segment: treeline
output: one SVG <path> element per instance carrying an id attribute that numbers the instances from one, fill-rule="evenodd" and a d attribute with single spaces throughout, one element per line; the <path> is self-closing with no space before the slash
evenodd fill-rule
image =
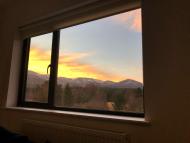
<path id="1" fill-rule="evenodd" d="M 56 106 L 60 106 L 78 108 L 96 109 L 101 110 L 107 110 L 129 112 L 143 112 L 143 90 L 140 88 L 133 89 L 127 88 L 119 88 L 101 87 L 91 84 L 88 85 L 84 87 L 73 87 L 68 84 L 67 84 L 63 88 L 61 84 L 56 86 L 55 97 L 55 104 Z M 48 82 L 46 82 L 40 86 L 38 86 L 34 88 L 27 88 L 27 100 L 34 101 L 45 102 L 47 101 L 48 89 Z"/>

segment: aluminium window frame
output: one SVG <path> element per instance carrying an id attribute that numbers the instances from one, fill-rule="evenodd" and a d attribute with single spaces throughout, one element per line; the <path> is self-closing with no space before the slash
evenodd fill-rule
<path id="1" fill-rule="evenodd" d="M 31 37 L 25 38 L 23 41 L 23 51 L 21 59 L 22 59 L 20 75 L 19 87 L 18 96 L 18 100 L 17 104 L 18 106 L 27 107 L 45 108 L 49 108 L 53 107 L 54 101 L 54 96 L 56 81 L 58 61 L 59 49 L 60 32 L 61 31 L 57 30 L 53 32 L 52 41 L 51 53 L 50 70 L 49 82 L 48 91 L 48 98 L 47 102 L 44 103 L 36 102 L 25 101 L 26 84 L 27 80 L 28 64 L 30 48 Z"/>
<path id="2" fill-rule="evenodd" d="M 92 113 L 108 115 L 116 115 L 121 116 L 138 117 L 143 118 L 145 117 L 145 113 L 128 112 L 116 111 L 103 110 L 91 109 L 77 108 L 65 107 L 61 107 L 55 106 L 54 102 L 55 92 L 55 87 L 57 83 L 57 74 L 58 68 L 59 52 L 60 34 L 60 30 L 63 29 L 74 26 L 89 22 L 114 15 L 132 10 L 140 8 L 139 6 L 138 8 L 130 9 L 131 10 L 121 11 L 116 13 L 112 13 L 109 15 L 107 15 L 93 19 L 67 26 L 63 28 L 55 30 L 55 31 L 48 33 L 53 33 L 52 40 L 51 54 L 50 73 L 49 82 L 48 95 L 48 99 L 47 103 L 33 102 L 29 101 L 25 101 L 25 96 L 26 86 L 28 67 L 28 63 L 29 57 L 31 36 L 26 38 L 23 40 L 22 51 L 22 55 L 21 60 L 22 58 L 20 73 L 19 87 L 18 94 L 17 106 L 22 107 L 38 108 L 43 109 L 59 110 L 64 111 L 80 112 L 87 113 Z M 45 33 L 41 33 L 40 35 L 47 34 Z M 143 94 L 143 100 L 144 98 L 144 92 Z M 143 108 L 145 112 L 144 106 L 143 107 Z M 39 35 L 34 35 L 37 36 Z M 144 101 L 143 104 L 144 105 Z"/>

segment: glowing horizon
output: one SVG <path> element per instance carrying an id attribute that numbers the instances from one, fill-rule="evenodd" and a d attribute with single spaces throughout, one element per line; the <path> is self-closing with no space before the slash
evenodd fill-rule
<path id="1" fill-rule="evenodd" d="M 128 79 L 132 79 L 143 83 L 142 68 L 142 58 L 141 15 L 141 9 L 136 10 L 124 13 L 94 21 L 79 25 L 61 30 L 60 45 L 59 59 L 58 68 L 58 77 L 75 78 L 91 78 L 105 81 L 107 80 L 116 82 Z M 47 74 L 47 67 L 50 63 L 51 55 L 52 33 L 47 34 L 31 38 L 31 42 L 29 59 L 28 70 L 36 72 L 40 74 Z"/>
<path id="2" fill-rule="evenodd" d="M 132 79 L 141 82 L 143 82 L 139 80 L 134 78 L 127 77 L 120 75 L 112 74 L 108 72 L 105 72 L 102 70 L 92 66 L 85 63 L 81 63 L 76 61 L 90 55 L 87 53 L 67 53 L 63 54 L 63 52 L 59 57 L 59 62 L 58 66 L 59 68 L 58 73 L 58 77 L 75 78 L 91 78 L 100 80 L 104 81 L 108 81 L 107 80 L 116 82 L 128 79 Z M 36 72 L 36 73 L 44 75 L 47 75 L 47 67 L 50 63 L 51 51 L 46 51 L 39 48 L 31 47 L 30 54 L 28 69 L 30 71 Z"/>
<path id="3" fill-rule="evenodd" d="M 84 63 L 77 62 L 77 60 L 89 55 L 86 53 L 67 53 L 65 54 L 61 54 L 59 61 L 58 67 L 59 67 L 58 73 L 58 77 L 74 78 L 78 78 L 81 77 L 97 79 L 106 81 L 107 80 L 116 81 L 120 81 L 126 79 L 120 75 L 115 75 L 107 72 L 107 73 L 91 65 Z M 31 47 L 30 54 L 28 69 L 29 70 L 35 72 L 39 74 L 47 75 L 47 67 L 50 63 L 50 51 L 43 51 L 42 49 Z"/>

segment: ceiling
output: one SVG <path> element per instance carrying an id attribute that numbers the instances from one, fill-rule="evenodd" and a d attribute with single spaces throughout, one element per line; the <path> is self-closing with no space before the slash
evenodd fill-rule
<path id="1" fill-rule="evenodd" d="M 0 6 L 4 5 L 5 4 L 10 2 L 11 1 L 13 0 L 0 0 Z"/>
<path id="2" fill-rule="evenodd" d="M 0 5 L 1 5 L 5 2 L 7 1 L 5 0 L 0 0 Z"/>

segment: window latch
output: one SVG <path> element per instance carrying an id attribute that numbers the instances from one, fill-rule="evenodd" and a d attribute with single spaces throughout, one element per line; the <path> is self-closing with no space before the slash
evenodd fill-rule
<path id="1" fill-rule="evenodd" d="M 49 64 L 47 68 L 47 75 L 49 72 L 49 68 L 51 68 L 51 64 Z"/>

